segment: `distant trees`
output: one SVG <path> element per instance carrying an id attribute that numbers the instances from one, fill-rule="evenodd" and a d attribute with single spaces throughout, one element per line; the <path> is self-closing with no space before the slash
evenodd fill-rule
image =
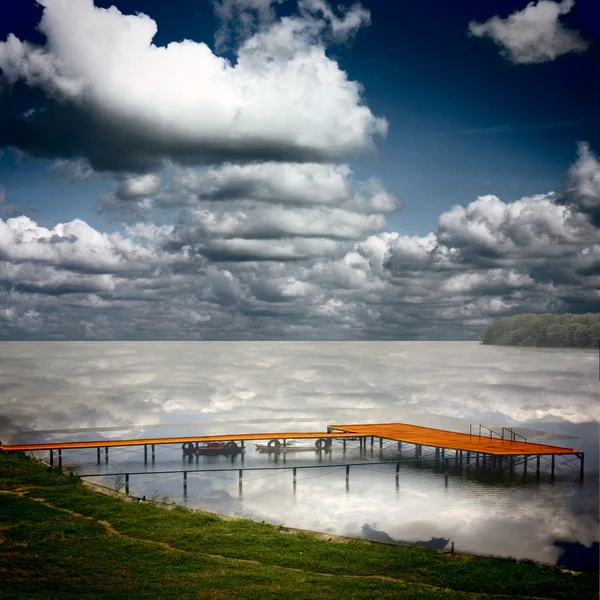
<path id="1" fill-rule="evenodd" d="M 524 314 L 511 317 L 500 318 L 487 327 L 480 335 L 481 341 L 485 344 L 524 346 L 553 347 L 598 347 L 600 335 L 600 314 L 589 313 L 587 314 Z"/>

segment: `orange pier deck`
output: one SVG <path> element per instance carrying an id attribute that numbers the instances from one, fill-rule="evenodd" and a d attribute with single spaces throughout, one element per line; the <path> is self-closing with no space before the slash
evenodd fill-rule
<path id="1" fill-rule="evenodd" d="M 243 449 L 244 441 L 308 439 L 339 439 L 343 441 L 345 450 L 349 438 L 359 439 L 361 451 L 366 448 L 367 438 L 371 437 L 371 447 L 374 438 L 378 438 L 381 448 L 384 440 L 397 442 L 399 451 L 404 442 L 415 446 L 415 457 L 422 458 L 422 447 L 435 448 L 435 457 L 444 459 L 446 450 L 453 451 L 456 461 L 459 457 L 462 463 L 463 452 L 467 453 L 467 465 L 473 452 L 477 465 L 481 455 L 485 467 L 487 455 L 495 467 L 497 458 L 502 469 L 502 457 L 509 457 L 511 470 L 514 456 L 523 456 L 525 470 L 528 457 L 537 456 L 537 469 L 539 473 L 541 455 L 551 456 L 553 474 L 556 455 L 572 455 L 578 458 L 581 464 L 581 476 L 583 476 L 584 451 L 557 446 L 505 439 L 501 439 L 497 432 L 492 432 L 496 437 L 468 434 L 402 423 L 385 423 L 383 424 L 363 424 L 329 425 L 326 432 L 288 432 L 246 433 L 194 436 L 60 442 L 49 442 L 34 444 L 1 445 L 0 449 L 7 452 L 24 451 L 30 452 L 50 450 L 50 465 L 53 464 L 54 450 L 58 451 L 59 467 L 62 463 L 61 450 L 93 448 L 97 449 L 97 460 L 99 465 L 101 448 L 105 449 L 106 464 L 108 461 L 108 449 L 116 447 L 137 446 L 144 446 L 144 456 L 147 461 L 148 446 L 152 447 L 152 462 L 155 457 L 154 445 L 198 443 L 221 441 L 241 442 Z"/>
<path id="2" fill-rule="evenodd" d="M 198 442 L 202 443 L 218 441 L 254 441 L 276 439 L 307 439 L 330 438 L 341 438 L 356 437 L 355 434 L 312 432 L 277 432 L 275 433 L 251 433 L 176 437 L 150 438 L 70 442 L 52 442 L 37 444 L 1 445 L 0 449 L 6 451 L 27 451 L 96 448 L 149 445 L 188 443 Z"/>
<path id="3" fill-rule="evenodd" d="M 479 453 L 499 456 L 514 455 L 538 455 L 565 454 L 578 455 L 583 451 L 563 447 L 462 433 L 402 423 L 386 423 L 384 424 L 366 424 L 328 425 L 328 432 L 288 432 L 246 433 L 194 436 L 84 441 L 60 442 L 49 442 L 34 444 L 0 445 L 0 449 L 8 452 L 95 448 L 187 443 L 192 442 L 235 441 L 253 441 L 275 439 L 308 439 L 327 438 L 340 439 L 356 437 L 363 438 L 372 437 L 422 446 Z"/>
<path id="4" fill-rule="evenodd" d="M 81 448 L 110 448 L 122 446 L 148 446 L 156 444 L 184 444 L 189 442 L 246 441 L 277 439 L 311 439 L 324 438 L 343 439 L 356 437 L 360 438 L 375 437 L 392 441 L 449 450 L 472 452 L 495 456 L 571 454 L 579 457 L 584 452 L 570 448 L 476 435 L 401 423 L 382 423 L 378 424 L 328 425 L 327 432 L 293 431 L 262 433 L 234 433 L 230 434 L 111 440 L 99 440 L 79 442 L 47 442 L 40 444 L 20 444 L 0 446 L 6 452 L 49 450 L 63 450 Z"/>
<path id="5" fill-rule="evenodd" d="M 508 455 L 581 454 L 583 451 L 556 446 L 482 436 L 462 433 L 400 423 L 387 423 L 383 424 L 330 425 L 327 430 L 337 430 L 357 436 L 377 437 L 394 441 L 405 442 L 417 445 L 495 455 Z"/>

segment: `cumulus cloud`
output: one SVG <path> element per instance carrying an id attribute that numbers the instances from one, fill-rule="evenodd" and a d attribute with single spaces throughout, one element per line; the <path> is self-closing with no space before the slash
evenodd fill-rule
<path id="1" fill-rule="evenodd" d="M 400 209 L 402 205 L 398 198 L 375 178 L 365 181 L 355 181 L 351 169 L 346 165 L 307 163 L 286 163 L 264 162 L 250 165 L 227 164 L 216 167 L 201 169 L 180 169 L 174 174 L 171 186 L 156 196 L 158 203 L 163 206 L 192 205 L 202 201 L 224 201 L 247 200 L 257 202 L 295 206 L 320 205 L 343 208 L 357 212 L 374 213 L 387 213 Z"/>
<path id="2" fill-rule="evenodd" d="M 375 137 L 386 133 L 387 121 L 374 115 L 362 101 L 360 84 L 353 82 L 325 52 L 327 33 L 331 31 L 336 39 L 346 38 L 367 21 L 367 13 L 358 4 L 338 18 L 321 2 L 301 2 L 301 15 L 275 20 L 244 41 L 233 63 L 213 53 L 206 44 L 192 41 L 173 42 L 164 47 L 152 44 L 158 24 L 146 14 L 124 15 L 116 8 L 104 9 L 95 7 L 91 0 L 42 0 L 44 11 L 39 27 L 48 40 L 47 46 L 36 46 L 11 34 L 0 45 L 1 82 L 9 84 L 21 83 L 42 90 L 47 98 L 44 110 L 34 112 L 28 119 L 13 119 L 6 110 L 0 120 L 0 143 L 44 155 L 52 154 L 68 158 L 78 155 L 87 158 L 94 169 L 141 171 L 157 166 L 164 158 L 191 163 L 226 160 L 335 161 L 372 148 Z"/>
<path id="3" fill-rule="evenodd" d="M 600 163 L 589 147 L 588 143 L 582 142 L 578 144 L 578 158 L 567 173 L 567 191 L 564 199 L 583 213 L 589 216 L 595 226 L 600 227 Z"/>
<path id="4" fill-rule="evenodd" d="M 159 188 L 161 181 L 159 176 L 155 174 L 146 174 L 142 175 L 125 177 L 119 185 L 116 191 L 116 195 L 121 199 L 127 200 L 133 198 L 137 198 L 141 196 L 147 196 L 155 194 Z"/>
<path id="5" fill-rule="evenodd" d="M 43 264 L 76 272 L 91 273 L 112 273 L 148 271 L 165 261 L 170 262 L 172 258 L 151 246 L 140 246 L 118 233 L 108 234 L 99 232 L 80 219 L 57 225 L 51 230 L 41 226 L 28 217 L 23 216 L 0 221 L 0 259 L 13 263 Z"/>
<path id="6" fill-rule="evenodd" d="M 50 172 L 59 176 L 71 183 L 82 182 L 90 180 L 93 176 L 94 172 L 86 159 L 56 159 L 49 168 Z"/>
<path id="7" fill-rule="evenodd" d="M 385 231 L 385 214 L 367 210 L 373 197 L 350 184 L 348 167 L 317 165 L 258 165 L 160 174 L 160 180 L 128 175 L 120 178 L 122 205 L 158 198 L 164 190 L 165 180 L 192 177 L 188 192 L 195 195 L 172 224 L 144 221 L 127 226 L 123 233 L 101 233 L 80 219 L 47 228 L 24 216 L 0 222 L 0 310 L 4 311 L 2 335 L 32 339 L 429 339 L 475 338 L 491 319 L 520 312 L 581 312 L 598 310 L 600 278 L 600 241 L 588 209 L 595 193 L 597 161 L 584 145 L 568 176 L 579 200 L 566 201 L 568 194 L 548 193 L 525 197 L 511 204 L 493 195 L 486 195 L 441 213 L 436 230 L 420 237 Z M 295 181 L 304 192 L 292 202 Z M 320 204 L 307 201 L 321 188 Z"/>
<path id="8" fill-rule="evenodd" d="M 215 34 L 215 44 L 217 52 L 222 52 L 228 49 L 228 45 L 232 42 L 238 44 L 257 32 L 259 28 L 272 23 L 277 18 L 273 5 L 281 4 L 284 0 L 214 0 L 213 4 L 215 14 L 222 24 Z"/>
<path id="9" fill-rule="evenodd" d="M 202 238 L 206 236 L 241 237 L 248 239 L 280 239 L 289 237 L 326 238 L 341 240 L 354 240 L 362 238 L 366 235 L 383 229 L 386 223 L 382 215 L 366 215 L 337 209 L 315 208 L 295 209 L 270 207 L 241 212 L 219 214 L 208 210 L 189 210 L 184 213 L 185 224 L 178 233 L 187 240 L 196 236 Z"/>
<path id="10" fill-rule="evenodd" d="M 584 52 L 588 47 L 588 42 L 584 40 L 579 32 L 567 28 L 559 21 L 559 17 L 570 12 L 574 5 L 574 0 L 564 0 L 558 3 L 550 0 L 541 0 L 527 4 L 526 8 L 510 15 L 505 19 L 495 16 L 483 23 L 471 22 L 468 29 L 469 33 L 477 37 L 489 37 L 500 47 L 502 55 L 516 64 L 531 64 L 551 61 L 562 55 L 572 52 Z"/>

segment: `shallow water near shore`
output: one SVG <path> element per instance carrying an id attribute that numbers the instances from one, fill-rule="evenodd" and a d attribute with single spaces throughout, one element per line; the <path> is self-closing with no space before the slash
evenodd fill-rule
<path id="1" fill-rule="evenodd" d="M 579 479 L 579 461 L 558 459 L 554 479 L 544 458 L 539 476 L 532 458 L 526 475 L 521 462 L 513 474 L 483 472 L 473 462 L 451 460 L 447 474 L 431 453 L 418 460 L 409 444 L 399 453 L 396 443 L 375 441 L 361 453 L 356 443 L 334 442 L 331 452 L 264 454 L 247 442 L 245 455 L 183 458 L 180 445 L 157 446 L 155 460 L 144 464 L 143 447 L 115 448 L 97 466 L 95 450 L 63 451 L 63 468 L 81 473 L 144 473 L 129 476 L 130 494 L 178 502 L 185 505 L 287 526 L 393 542 L 421 543 L 442 549 L 454 542 L 456 551 L 526 558 L 576 569 L 598 564 L 598 356 L 596 351 L 497 347 L 470 342 L 166 342 L 78 342 L 12 343 L 0 345 L 0 386 L 3 400 L 0 412 L 0 440 L 10 443 L 281 431 L 323 431 L 332 423 L 404 422 L 466 432 L 482 423 L 491 428 L 512 427 L 529 440 L 586 451 L 584 480 Z M 112 487 L 124 479 L 114 476 L 89 479 Z M 160 472 L 188 469 L 185 494 L 182 473 Z M 290 467 L 298 467 L 295 485 Z M 348 479 L 345 465 L 352 462 Z"/>

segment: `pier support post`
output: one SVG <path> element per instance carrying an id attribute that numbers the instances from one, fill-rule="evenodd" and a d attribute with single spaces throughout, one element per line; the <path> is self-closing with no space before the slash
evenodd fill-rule
<path id="1" fill-rule="evenodd" d="M 379 442 L 379 444 L 380 450 L 383 446 L 383 438 L 380 437 Z"/>
<path id="2" fill-rule="evenodd" d="M 370 440 L 370 444 L 372 448 L 374 444 L 374 436 L 371 436 Z"/>
<path id="3" fill-rule="evenodd" d="M 125 493 L 128 494 L 129 494 L 129 473 L 126 473 L 125 476 Z"/>
<path id="4" fill-rule="evenodd" d="M 346 438 L 343 438 L 343 452 L 346 452 L 346 442 L 347 444 Z"/>
<path id="5" fill-rule="evenodd" d="M 53 457 L 54 459 L 53 453 L 53 449 L 50 449 L 49 454 L 49 463 L 52 468 L 53 465 Z"/>
<path id="6" fill-rule="evenodd" d="M 293 480 L 294 484 L 296 483 L 297 475 L 297 469 L 295 466 L 293 469 Z"/>
<path id="7" fill-rule="evenodd" d="M 536 476 L 539 480 L 540 474 L 540 466 L 541 456 L 538 454 L 536 458 Z"/>
<path id="8" fill-rule="evenodd" d="M 144 446 L 144 464 L 147 464 L 148 458 L 148 449 L 146 443 Z"/>
<path id="9" fill-rule="evenodd" d="M 401 452 L 402 448 L 402 442 L 398 441 L 398 452 Z"/>
<path id="10" fill-rule="evenodd" d="M 580 453 L 580 479 L 583 479 L 584 475 L 584 453 Z"/>
<path id="11" fill-rule="evenodd" d="M 444 471 L 447 475 L 448 471 L 448 458 L 445 458 L 444 461 Z"/>
<path id="12" fill-rule="evenodd" d="M 101 451 L 100 447 L 97 447 L 97 464 L 100 465 L 101 459 Z"/>
<path id="13" fill-rule="evenodd" d="M 512 477 L 514 470 L 514 459 L 513 455 L 510 455 L 509 460 L 509 478 L 513 478 Z"/>
<path id="14" fill-rule="evenodd" d="M 350 470 L 350 465 L 346 465 L 346 482 L 350 481 L 349 480 Z"/>
<path id="15" fill-rule="evenodd" d="M 109 450 L 107 445 L 105 448 L 105 463 L 108 464 L 109 460 Z"/>
<path id="16" fill-rule="evenodd" d="M 187 475 L 188 475 L 187 471 L 184 471 L 183 474 L 183 484 L 184 494 L 187 493 Z"/>
<path id="17" fill-rule="evenodd" d="M 553 454 L 551 458 L 551 478 L 554 479 L 555 467 L 555 455 Z"/>
<path id="18" fill-rule="evenodd" d="M 524 455 L 524 476 L 528 475 L 527 474 L 528 459 L 528 455 Z"/>
<path id="19" fill-rule="evenodd" d="M 152 464 L 156 463 L 155 462 L 155 445 L 153 444 L 151 445 L 152 459 Z"/>
<path id="20" fill-rule="evenodd" d="M 445 448 L 442 448 L 441 451 L 441 458 L 444 459 L 445 459 Z"/>
<path id="21" fill-rule="evenodd" d="M 62 450 L 60 449 L 58 449 L 58 468 L 61 469 L 62 469 Z"/>
<path id="22" fill-rule="evenodd" d="M 439 458 L 440 452 L 440 451 L 439 447 L 436 447 L 435 450 L 435 458 Z"/>
<path id="23" fill-rule="evenodd" d="M 482 466 L 485 470 L 486 466 L 486 455 L 484 452 L 482 455 Z"/>

